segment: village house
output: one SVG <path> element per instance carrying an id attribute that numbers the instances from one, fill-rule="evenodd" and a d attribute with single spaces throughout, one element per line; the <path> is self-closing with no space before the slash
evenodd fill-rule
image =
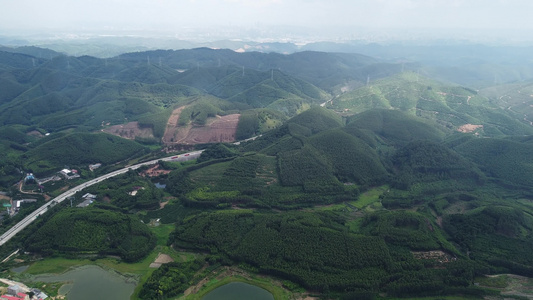
<path id="1" fill-rule="evenodd" d="M 89 167 L 90 171 L 93 171 L 98 168 L 102 166 L 102 164 L 101 163 L 97 163 L 95 164 L 90 164 Z"/>
<path id="2" fill-rule="evenodd" d="M 28 288 L 24 289 L 18 285 L 12 285 L 7 288 L 7 293 L 6 295 L 2 295 L 0 296 L 0 300 L 32 300 L 34 299 L 43 300 L 49 297 L 41 291 L 37 289 L 33 289 L 30 291 L 34 293 L 32 298 L 24 291 L 26 290 L 27 292 Z"/>
<path id="3" fill-rule="evenodd" d="M 69 179 L 79 178 L 80 176 L 78 173 L 78 171 L 74 169 L 70 170 L 71 169 L 64 169 L 59 172 L 60 176 L 61 175 L 66 179 L 71 180 Z"/>
<path id="4" fill-rule="evenodd" d="M 93 203 L 96 199 L 96 195 L 90 194 L 91 193 L 87 193 L 82 196 L 82 197 L 84 200 L 84 201 L 76 206 L 77 207 L 82 207 L 80 208 L 86 207 Z"/>

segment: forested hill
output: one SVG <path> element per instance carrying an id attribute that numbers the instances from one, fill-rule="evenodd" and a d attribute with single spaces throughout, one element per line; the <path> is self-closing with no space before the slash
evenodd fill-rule
<path id="1" fill-rule="evenodd" d="M 533 221 L 529 199 L 533 192 L 527 186 L 532 178 L 533 149 L 529 137 L 481 137 L 442 126 L 434 121 L 399 110 L 373 109 L 344 120 L 329 110 L 317 107 L 308 110 L 290 119 L 282 126 L 238 147 L 217 145 L 208 148 L 197 165 L 172 171 L 167 178 L 167 191 L 181 199 L 181 207 L 177 204 L 150 215 L 163 217 L 163 222 L 178 222 L 171 239 L 176 247 L 209 252 L 212 260 L 230 264 L 238 264 L 262 273 L 281 277 L 309 289 L 332 295 L 352 295 L 357 299 L 382 292 L 390 296 L 413 297 L 423 295 L 464 295 L 481 296 L 489 292 L 472 285 L 481 274 L 507 272 L 529 276 L 533 273 L 530 266 L 533 256 L 525 250 L 532 245 L 531 233 Z M 180 208 L 180 214 L 170 214 Z"/>
<path id="2" fill-rule="evenodd" d="M 10 246 L 41 255 L 118 255 L 126 261 L 136 261 L 167 244 L 171 253 L 179 249 L 199 253 L 199 261 L 178 271 L 180 263 L 164 266 L 146 280 L 142 295 L 174 296 L 193 283 L 189 277 L 198 267 L 209 263 L 208 272 L 224 265 L 238 266 L 249 272 L 270 275 L 282 279 L 286 287 L 299 291 L 307 289 L 329 298 L 417 297 L 422 295 L 441 296 L 484 296 L 496 293 L 474 285 L 483 274 L 510 273 L 531 276 L 533 257 L 529 250 L 533 244 L 533 210 L 531 204 L 533 176 L 532 126 L 497 103 L 468 88 L 444 85 L 410 71 L 357 85 L 349 85 L 350 77 L 335 82 L 348 88 L 338 97 L 302 78 L 278 69 L 254 69 L 212 60 L 215 65 L 203 66 L 191 57 L 189 69 L 174 69 L 141 52 L 112 59 L 58 57 L 25 70 L 6 66 L 1 77 L 13 97 L 2 97 L 0 116 L 6 125 L 0 128 L 2 147 L 9 155 L 1 156 L 5 186 L 20 177 L 20 169 L 30 169 L 43 174 L 52 174 L 65 164 L 80 166 L 82 181 L 121 165 L 168 155 L 155 137 L 162 137 L 172 116 L 177 126 L 197 127 L 230 114 L 240 115 L 236 136 L 244 138 L 263 133 L 248 142 L 201 145 L 206 149 L 196 162 L 158 162 L 160 173 L 149 179 L 147 166 L 101 182 L 83 191 L 97 195 L 92 207 L 80 208 L 54 207 L 55 214 L 46 214 Z M 132 120 L 154 133 L 152 140 L 128 140 L 99 131 L 113 124 L 123 124 Z M 87 171 L 87 165 L 96 161 L 107 165 L 94 171 Z M 177 290 L 169 283 L 178 277 L 184 280 Z M 220 53 L 214 50 L 196 49 L 188 53 Z M 152 231 L 157 232 L 158 246 L 155 250 Z M 162 227 L 145 227 L 158 219 Z M 46 184 L 45 189 L 58 187 L 56 182 Z M 330 54 L 336 61 L 345 55 Z M 81 201 L 81 191 L 73 201 Z M 311 58 L 318 53 L 303 53 Z M 59 234 L 58 228 L 68 227 Z"/>
<path id="3" fill-rule="evenodd" d="M 515 111 L 505 107 L 502 100 L 497 101 L 493 98 L 487 98 L 476 91 L 467 87 L 445 85 L 436 81 L 413 72 L 406 72 L 374 81 L 365 86 L 343 94 L 327 104 L 329 108 L 345 115 L 351 115 L 363 112 L 373 108 L 398 110 L 439 124 L 443 130 L 451 129 L 463 132 L 471 132 L 481 135 L 495 136 L 514 135 L 528 135 L 533 134 L 533 127 L 520 115 L 519 110 Z"/>
<path id="4" fill-rule="evenodd" d="M 187 132 L 193 127 L 206 126 L 229 114 L 238 122 L 219 135 L 241 140 L 265 132 L 281 125 L 283 121 L 311 107 L 323 104 L 344 88 L 358 86 L 369 73 L 375 78 L 398 72 L 398 65 L 384 63 L 370 57 L 354 54 L 307 52 L 285 55 L 273 53 L 238 53 L 233 51 L 202 48 L 176 51 L 152 51 L 124 54 L 117 57 L 104 59 L 87 56 L 74 57 L 34 47 L 10 49 L 5 47 L 0 53 L 0 149 L 10 154 L 0 158 L 0 164 L 4 171 L 0 173 L 0 182 L 14 181 L 16 167 L 45 174 L 60 169 L 66 163 L 55 159 L 42 159 L 39 165 L 31 163 L 39 159 L 31 157 L 42 143 L 73 133 L 91 133 L 102 130 L 146 144 L 157 145 L 162 142 L 169 122 L 175 118 L 179 120 L 164 142 L 173 143 L 175 137 Z M 104 159 L 90 158 L 96 162 L 114 162 L 142 154 L 142 146 L 130 146 L 138 152 L 119 155 L 107 155 Z M 48 147 L 43 156 L 61 158 L 62 154 Z M 78 157 L 83 153 L 75 150 L 67 156 Z M 80 140 L 83 145 L 90 137 L 84 134 Z M 50 144 L 63 144 L 63 140 L 58 140 Z"/>
<path id="5" fill-rule="evenodd" d="M 83 210 L 75 209 L 66 209 L 57 213 L 40 228 L 30 235 L 25 242 L 26 249 L 46 255 L 58 253 L 65 254 L 80 254 L 117 255 L 128 262 L 137 261 L 145 257 L 155 245 L 156 238 L 150 230 L 135 217 L 115 211 L 98 208 L 87 208 Z"/>
<path id="6" fill-rule="evenodd" d="M 277 53 L 265 53 L 255 52 L 239 53 L 229 50 L 215 50 L 207 48 L 200 48 L 189 50 L 162 50 L 123 54 L 118 58 L 146 63 L 149 59 L 155 62 L 174 69 L 182 69 L 186 70 L 195 68 L 216 67 L 222 65 L 234 65 L 245 68 L 264 71 L 277 70 L 301 78 L 314 84 L 323 89 L 330 90 L 336 86 L 349 81 L 365 82 L 368 75 L 377 78 L 400 72 L 401 68 L 399 64 L 385 64 L 371 57 L 357 54 L 332 53 L 308 51 L 285 55 Z"/>

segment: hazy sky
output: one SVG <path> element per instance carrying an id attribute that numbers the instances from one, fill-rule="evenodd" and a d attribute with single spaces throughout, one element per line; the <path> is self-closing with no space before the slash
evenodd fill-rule
<path id="1" fill-rule="evenodd" d="M 529 0 L 45 0 L 0 0 L 0 32 L 4 33 L 17 30 L 64 31 L 89 30 L 153 30 L 178 31 L 185 27 L 234 26 L 255 26 L 286 25 L 321 28 L 325 27 L 374 28 L 411 28 L 430 29 L 434 28 L 455 29 L 459 28 L 480 29 L 492 28 L 518 30 L 533 30 L 533 1 Z"/>

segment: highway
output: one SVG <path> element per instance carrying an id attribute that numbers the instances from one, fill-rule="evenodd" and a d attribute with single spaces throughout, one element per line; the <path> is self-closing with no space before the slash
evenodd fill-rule
<path id="1" fill-rule="evenodd" d="M 56 197 L 37 209 L 18 223 L 16 224 L 0 236 L 0 246 L 6 243 L 14 236 L 34 221 L 39 216 L 46 212 L 51 207 L 62 202 L 85 188 L 112 177 L 125 173 L 131 169 L 135 170 L 143 166 L 156 164 L 159 160 L 166 161 L 186 161 L 198 158 L 203 151 L 202 150 L 191 152 L 153 160 L 125 167 L 125 168 L 114 171 L 91 180 L 72 188 Z"/>

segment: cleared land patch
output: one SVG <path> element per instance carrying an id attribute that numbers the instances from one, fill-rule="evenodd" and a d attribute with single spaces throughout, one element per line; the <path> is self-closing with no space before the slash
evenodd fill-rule
<path id="1" fill-rule="evenodd" d="M 160 252 L 158 256 L 153 263 L 151 263 L 149 267 L 152 268 L 158 268 L 163 264 L 171 262 L 175 261 L 174 260 L 174 259 L 168 255 Z"/>
<path id="2" fill-rule="evenodd" d="M 140 127 L 138 122 L 131 122 L 124 124 L 118 125 L 114 125 L 101 130 L 101 131 L 111 134 L 124 138 L 133 140 L 137 137 L 146 138 L 152 138 L 154 137 L 152 128 L 149 127 L 143 128 Z"/>
<path id="3" fill-rule="evenodd" d="M 456 130 L 463 133 L 469 133 L 473 132 L 478 129 L 481 128 L 483 128 L 483 125 L 482 125 L 465 124 L 461 126 Z"/>
<path id="4" fill-rule="evenodd" d="M 224 116 L 218 116 L 209 120 L 208 121 L 205 126 L 192 126 L 188 131 L 185 137 L 178 141 L 178 143 L 185 144 L 219 143 L 220 142 L 231 142 L 235 141 L 235 135 L 240 114 L 231 114 Z"/>
<path id="5" fill-rule="evenodd" d="M 240 116 L 240 114 L 232 114 L 224 116 L 218 116 L 208 119 L 205 126 L 189 124 L 185 126 L 178 126 L 179 122 L 179 117 L 181 113 L 187 106 L 183 106 L 174 110 L 171 115 L 167 123 L 166 129 L 162 140 L 166 145 L 179 144 L 198 144 L 207 143 L 230 142 L 235 141 L 235 135 Z"/>

